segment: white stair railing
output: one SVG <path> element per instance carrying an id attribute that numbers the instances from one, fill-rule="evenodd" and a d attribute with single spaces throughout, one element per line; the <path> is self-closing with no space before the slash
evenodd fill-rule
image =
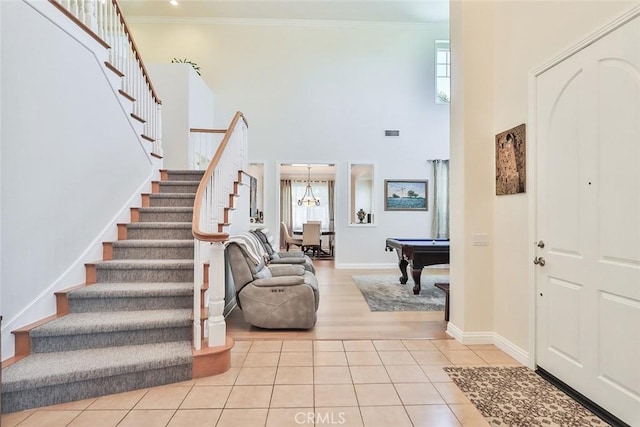
<path id="1" fill-rule="evenodd" d="M 237 192 L 240 173 L 246 169 L 247 161 L 247 121 L 241 112 L 237 112 L 207 167 L 197 191 L 194 206 L 192 232 L 194 236 L 194 307 L 193 338 L 195 350 L 200 350 L 203 336 L 207 337 L 207 347 L 225 346 L 226 340 L 226 325 L 223 312 L 225 304 L 225 278 L 224 243 L 230 236 L 222 230 L 229 222 L 228 213 L 234 202 L 234 196 Z M 209 262 L 209 270 L 207 300 L 204 306 L 208 307 L 208 317 L 203 335 L 201 325 L 201 312 L 203 305 L 201 297 L 204 280 L 204 264 Z"/>
<path id="2" fill-rule="evenodd" d="M 189 136 L 189 142 L 188 161 L 191 169 L 196 170 L 205 170 L 213 158 L 218 147 L 227 130 L 221 129 L 213 129 L 191 128 Z"/>
<path id="3" fill-rule="evenodd" d="M 161 102 L 154 89 L 144 64 L 119 6 L 117 0 L 48 0 L 54 5 L 73 20 L 84 30 L 109 49 L 109 60 L 107 66 L 123 78 L 121 90 L 127 98 L 131 99 L 133 103 L 132 116 L 143 124 L 142 138 L 152 143 L 151 153 L 157 157 L 162 157 L 161 128 Z"/>

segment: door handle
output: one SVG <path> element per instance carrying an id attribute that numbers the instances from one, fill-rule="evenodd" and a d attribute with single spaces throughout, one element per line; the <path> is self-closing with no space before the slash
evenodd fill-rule
<path id="1" fill-rule="evenodd" d="M 544 266 L 546 262 L 544 258 L 542 257 L 536 257 L 533 261 L 534 264 L 536 265 L 540 265 L 542 267 Z"/>

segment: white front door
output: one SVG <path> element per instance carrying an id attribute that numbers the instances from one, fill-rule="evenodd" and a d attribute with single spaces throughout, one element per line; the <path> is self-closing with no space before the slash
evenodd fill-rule
<path id="1" fill-rule="evenodd" d="M 544 242 L 544 248 L 537 248 L 537 255 L 544 258 L 545 264 L 536 266 L 536 359 L 538 365 L 630 425 L 640 426 L 640 17 L 639 16 L 541 74 L 536 79 L 536 127 L 537 142 L 536 239 Z"/>

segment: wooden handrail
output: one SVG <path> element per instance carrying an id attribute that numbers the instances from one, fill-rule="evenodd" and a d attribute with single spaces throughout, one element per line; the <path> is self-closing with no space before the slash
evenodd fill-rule
<path id="1" fill-rule="evenodd" d="M 124 27 L 125 32 L 128 38 L 131 43 L 133 52 L 139 63 L 143 74 L 151 92 L 153 98 L 158 104 L 162 104 L 154 88 L 145 65 L 140 55 L 135 41 L 132 36 L 121 9 L 120 8 L 117 0 L 111 0 L 115 7 L 120 20 Z"/>
<path id="2" fill-rule="evenodd" d="M 218 164 L 218 163 L 239 120 L 242 119 L 248 127 L 247 121 L 242 112 L 238 111 L 234 116 L 217 150 L 209 164 L 201 180 L 196 193 L 194 206 L 192 226 L 192 235 L 198 240 L 208 242 L 225 242 L 229 237 L 229 233 L 219 232 L 211 233 L 200 230 L 200 222 L 201 206 L 206 186 Z"/>

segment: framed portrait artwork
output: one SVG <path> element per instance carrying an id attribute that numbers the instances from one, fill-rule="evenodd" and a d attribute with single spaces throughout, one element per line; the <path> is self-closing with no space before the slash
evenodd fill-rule
<path id="1" fill-rule="evenodd" d="M 385 180 L 384 189 L 384 209 L 387 211 L 424 211 L 428 210 L 427 196 L 428 186 L 428 180 Z"/>

